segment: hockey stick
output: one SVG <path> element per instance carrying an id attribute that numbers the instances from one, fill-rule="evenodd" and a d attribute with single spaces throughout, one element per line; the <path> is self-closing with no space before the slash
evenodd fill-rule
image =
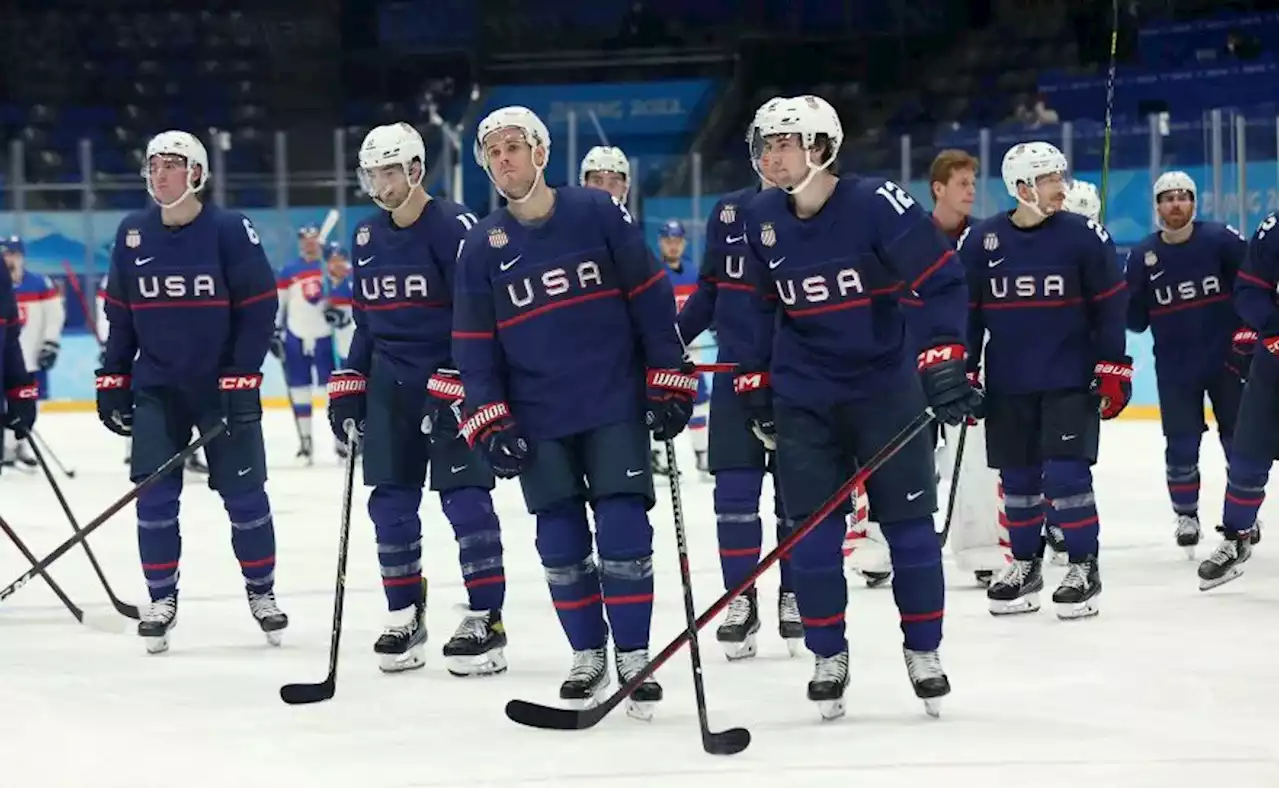
<path id="1" fill-rule="evenodd" d="M 158 469 L 134 487 L 86 525 L 82 529 L 10 584 L 0 589 L 0 603 L 12 595 L 64 554 L 83 541 L 94 531 L 139 496 L 142 492 L 173 471 L 181 468 L 188 457 L 223 433 L 226 428 L 225 422 L 221 422 L 174 455 Z"/>
<path id="2" fill-rule="evenodd" d="M 64 259 L 62 266 L 68 278 L 68 282 L 75 292 L 84 314 L 86 326 L 95 338 L 100 349 L 104 346 L 105 338 L 98 335 L 96 316 L 91 308 L 90 303 L 77 275 L 68 261 Z"/>
<path id="3" fill-rule="evenodd" d="M 340 642 L 341 638 L 345 592 L 345 578 L 347 563 L 354 480 L 357 451 L 357 441 L 353 430 L 349 429 L 348 433 L 344 488 L 335 583 L 334 602 L 331 632 L 328 675 L 321 683 L 295 683 L 282 686 L 278 692 L 282 701 L 290 705 L 308 704 L 329 700 L 335 695 Z"/>
<path id="4" fill-rule="evenodd" d="M 1105 227 L 1105 221 L 1107 210 L 1108 178 L 1111 149 L 1112 125 L 1112 112 L 1114 100 L 1117 59 L 1119 0 L 1112 0 L 1112 30 L 1111 34 L 1108 73 L 1106 84 L 1106 102 L 1104 120 L 1104 145 L 1100 189 L 1100 206 L 1099 223 Z"/>
<path id="5" fill-rule="evenodd" d="M 75 479 L 76 473 L 74 468 L 67 468 L 60 460 L 47 443 L 34 429 L 30 429 L 30 442 L 38 441 L 43 448 L 45 453 L 65 476 L 70 479 Z"/>
<path id="6" fill-rule="evenodd" d="M 820 523 L 847 502 L 854 490 L 898 452 L 934 418 L 932 412 L 926 409 L 919 414 L 823 503 L 821 507 L 800 524 L 770 552 L 759 563 L 738 585 L 727 591 L 696 619 L 693 627 L 681 633 L 627 682 L 601 703 L 588 709 L 574 710 L 552 707 L 520 700 L 510 700 L 505 709 L 508 718 L 519 724 L 543 729 L 580 730 L 593 727 L 628 697 L 692 637 L 691 630 L 703 628 L 723 610 L 733 598 L 743 593 Z"/>
<path id="7" fill-rule="evenodd" d="M 83 541 L 82 546 L 93 569 L 117 612 L 126 617 L 140 621 L 140 612 L 136 606 L 123 602 L 117 597 L 87 541 Z M 56 481 L 43 453 L 37 445 L 35 440 L 30 440 L 29 445 L 37 461 L 53 491 L 74 532 L 79 535 L 81 529 L 64 495 Z"/>
<path id="8" fill-rule="evenodd" d="M 128 631 L 128 624 L 118 618 L 105 619 L 88 615 L 71 601 L 65 593 L 46 571 L 41 570 L 39 574 L 46 582 L 54 593 L 79 623 L 114 634 L 121 634 Z M 35 567 L 38 560 L 22 541 L 11 526 L 2 518 L 0 518 L 0 530 L 6 534 L 25 558 Z"/>
<path id="9" fill-rule="evenodd" d="M 957 498 L 957 490 L 960 478 L 962 458 L 969 424 L 967 419 L 961 424 L 957 441 L 955 457 L 951 479 L 943 531 L 939 535 L 940 547 L 946 547 L 952 522 L 954 509 Z"/>
<path id="10" fill-rule="evenodd" d="M 709 727 L 699 643 L 697 637 L 698 628 L 693 599 L 685 529 L 675 446 L 671 439 L 664 442 L 669 474 L 673 516 L 679 561 L 679 567 L 687 629 L 684 636 L 688 639 L 698 718 L 703 748 L 708 754 L 731 755 L 740 752 L 748 747 L 751 741 L 750 730 L 739 727 L 713 733 Z"/>

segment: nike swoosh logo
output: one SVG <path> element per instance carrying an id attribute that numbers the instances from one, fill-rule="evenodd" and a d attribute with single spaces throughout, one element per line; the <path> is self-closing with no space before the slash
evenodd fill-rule
<path id="1" fill-rule="evenodd" d="M 906 495 L 907 501 L 913 501 L 917 499 L 923 495 L 925 491 L 921 490 Z"/>
<path id="2" fill-rule="evenodd" d="M 375 259 L 376 255 L 375 256 L 371 256 L 367 258 L 359 258 L 357 261 L 357 266 L 363 266 Z"/>
<path id="3" fill-rule="evenodd" d="M 1164 275 L 1165 271 L 1161 271 L 1152 273 L 1149 280 L 1154 281 Z"/>
<path id="4" fill-rule="evenodd" d="M 726 244 L 733 244 L 745 241 L 747 236 L 744 234 L 737 236 L 726 236 Z"/>
<path id="5" fill-rule="evenodd" d="M 771 269 L 775 269 L 785 261 L 786 257 L 785 256 L 775 260 L 771 259 L 768 263 L 768 267 Z"/>
<path id="6" fill-rule="evenodd" d="M 1063 434 L 1060 438 L 1064 441 L 1068 441 L 1072 440 L 1078 436 L 1075 434 Z"/>
<path id="7" fill-rule="evenodd" d="M 247 467 L 239 470 L 237 475 L 241 477 L 245 476 L 252 471 L 252 467 Z"/>
<path id="8" fill-rule="evenodd" d="M 629 478 L 633 478 L 642 475 L 643 470 L 627 470 L 625 475 Z"/>
<path id="9" fill-rule="evenodd" d="M 451 473 L 455 474 L 465 470 L 468 466 L 464 464 L 460 466 L 451 466 Z"/>
<path id="10" fill-rule="evenodd" d="M 152 261 L 155 257 L 148 257 L 144 258 L 139 258 L 135 259 L 135 266 L 142 266 Z"/>
<path id="11" fill-rule="evenodd" d="M 517 263 L 521 259 L 523 255 L 519 255 L 514 258 L 506 262 L 500 263 L 500 270 L 505 271 L 509 269 Z"/>
<path id="12" fill-rule="evenodd" d="M 993 268 L 998 266 L 1004 262 L 1005 258 L 1003 257 L 996 260 L 988 262 L 988 267 Z"/>

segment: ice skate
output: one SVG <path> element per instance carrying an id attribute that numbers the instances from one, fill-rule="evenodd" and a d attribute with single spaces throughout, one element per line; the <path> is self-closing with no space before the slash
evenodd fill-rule
<path id="1" fill-rule="evenodd" d="M 753 588 L 732 599 L 728 606 L 725 619 L 716 632 L 716 637 L 730 662 L 753 657 L 757 654 L 757 634 L 760 628 L 756 589 Z"/>
<path id="2" fill-rule="evenodd" d="M 138 635 L 143 638 L 145 647 L 148 653 L 154 654 L 163 653 L 169 649 L 170 632 L 176 627 L 177 601 L 176 593 L 152 602 L 143 612 L 137 628 Z"/>
<path id="3" fill-rule="evenodd" d="M 909 677 L 916 695 L 924 702 L 926 713 L 930 716 L 936 718 L 940 715 L 940 699 L 949 694 L 951 689 L 948 678 L 942 668 L 937 651 L 915 651 L 904 647 L 903 654 Z"/>
<path id="4" fill-rule="evenodd" d="M 653 718 L 657 705 L 663 698 L 663 689 L 652 676 L 646 679 L 630 694 L 626 703 L 626 709 L 628 716 L 647 722 Z M 641 671 L 650 661 L 648 650 L 643 648 L 629 651 L 615 650 L 615 665 L 620 684 L 625 685 Z"/>
<path id="5" fill-rule="evenodd" d="M 978 570 L 974 572 L 974 577 L 976 585 L 981 588 L 989 588 L 994 576 L 994 570 Z"/>
<path id="6" fill-rule="evenodd" d="M 1236 533 L 1228 533 L 1221 525 L 1216 529 L 1223 534 L 1223 541 L 1208 558 L 1199 565 L 1198 573 L 1200 580 L 1199 587 L 1203 592 L 1237 579 L 1243 572 L 1243 564 L 1248 561 L 1252 553 L 1253 535 L 1257 528 L 1253 529 Z"/>
<path id="7" fill-rule="evenodd" d="M 997 616 L 1037 612 L 1040 608 L 1039 592 L 1043 589 L 1043 578 L 1041 572 L 1041 559 L 1035 558 L 1027 560 L 1014 560 L 988 589 L 989 611 Z"/>
<path id="8" fill-rule="evenodd" d="M 1101 588 L 1096 556 L 1088 556 L 1079 560 L 1073 560 L 1067 573 L 1059 587 L 1053 592 L 1052 599 L 1057 607 L 1057 614 L 1060 619 L 1069 620 L 1096 616 L 1099 611 L 1098 604 Z"/>
<path id="9" fill-rule="evenodd" d="M 790 656 L 796 656 L 803 647 L 804 629 L 794 591 L 780 590 L 778 604 L 778 626 L 779 636 L 784 639 Z"/>
<path id="10" fill-rule="evenodd" d="M 669 476 L 669 470 L 666 466 L 665 462 L 658 450 L 651 450 L 651 472 L 654 477 L 664 477 Z"/>
<path id="11" fill-rule="evenodd" d="M 387 627 L 375 643 L 374 650 L 380 657 L 380 670 L 386 673 L 395 673 L 420 668 L 425 664 L 424 647 L 427 640 L 427 632 L 425 624 L 425 601 L 420 600 L 409 607 L 388 613 Z"/>
<path id="12" fill-rule="evenodd" d="M 486 611 L 465 610 L 462 620 L 452 637 L 443 647 L 447 670 L 452 675 L 462 677 L 495 675 L 505 672 L 508 666 L 504 654 L 507 639 L 500 610 Z"/>
<path id="13" fill-rule="evenodd" d="M 209 471 L 207 466 L 196 454 L 192 454 L 185 460 L 184 467 L 186 471 L 203 475 L 208 475 Z"/>
<path id="14" fill-rule="evenodd" d="M 600 696 L 608 687 L 610 682 L 607 667 L 607 649 L 603 647 L 595 649 L 587 649 L 574 652 L 572 666 L 568 676 L 560 687 L 559 696 L 573 707 L 580 709 L 590 708 L 596 705 Z"/>
<path id="15" fill-rule="evenodd" d="M 820 715 L 825 720 L 835 720 L 845 715 L 844 692 L 849 683 L 848 662 L 849 655 L 847 649 L 829 657 L 820 657 L 815 655 L 815 665 L 814 674 L 808 685 L 807 698 L 817 704 Z"/>
<path id="16" fill-rule="evenodd" d="M 334 450 L 336 457 L 340 460 L 345 461 L 348 457 L 349 452 L 345 442 L 335 441 L 334 446 Z"/>
<path id="17" fill-rule="evenodd" d="M 1051 553 L 1050 562 L 1056 566 L 1065 566 L 1068 562 L 1068 557 L 1065 539 L 1061 527 L 1054 525 L 1046 525 L 1044 533 L 1048 549 Z"/>
<path id="18" fill-rule="evenodd" d="M 714 478 L 709 469 L 708 458 L 708 452 L 705 450 L 695 450 L 695 466 L 702 481 L 712 481 Z"/>
<path id="19" fill-rule="evenodd" d="M 313 445 L 311 436 L 300 436 L 300 445 L 295 457 L 303 460 L 306 465 L 312 465 L 314 461 L 313 458 Z"/>
<path id="20" fill-rule="evenodd" d="M 859 571 L 867 587 L 873 589 L 883 587 L 889 584 L 892 579 L 892 572 Z"/>
<path id="21" fill-rule="evenodd" d="M 1256 518 L 1252 530 L 1252 535 L 1250 539 L 1250 545 L 1257 545 L 1261 539 L 1261 520 Z"/>
<path id="22" fill-rule="evenodd" d="M 1197 546 L 1201 537 L 1200 524 L 1197 515 L 1179 514 L 1176 519 L 1175 539 L 1178 546 L 1185 550 L 1188 560 L 1194 560 Z"/>
<path id="23" fill-rule="evenodd" d="M 270 645 L 278 647 L 281 643 L 283 630 L 287 628 L 289 621 L 287 615 L 280 610 L 276 602 L 273 590 L 260 594 L 248 589 L 247 593 L 250 610 Z"/>

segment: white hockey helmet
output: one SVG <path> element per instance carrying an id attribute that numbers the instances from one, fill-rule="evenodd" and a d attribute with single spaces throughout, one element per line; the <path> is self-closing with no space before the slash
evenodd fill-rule
<path id="1" fill-rule="evenodd" d="M 1190 194 L 1192 204 L 1192 211 L 1190 221 L 1194 221 L 1198 204 L 1197 188 L 1194 179 L 1187 173 L 1183 171 L 1172 170 L 1164 173 L 1158 177 L 1153 185 L 1153 202 L 1158 204 L 1162 194 L 1172 191 L 1184 191 Z M 1160 229 L 1164 230 L 1168 229 L 1157 213 L 1157 224 Z"/>
<path id="2" fill-rule="evenodd" d="M 485 153 L 485 140 L 490 134 L 503 129 L 515 129 L 519 132 L 524 142 L 534 151 L 540 146 L 545 150 L 541 165 L 535 158 L 533 163 L 536 171 L 534 187 L 542 176 L 550 157 L 551 139 L 548 128 L 534 112 L 526 107 L 514 105 L 500 108 L 488 114 L 479 124 L 473 149 L 474 159 L 484 170 L 492 183 L 497 187 L 489 167 Z M 500 193 L 510 201 L 519 203 L 528 199 L 535 192 L 532 186 L 528 193 L 520 199 L 513 199 L 498 189 Z"/>
<path id="3" fill-rule="evenodd" d="M 589 150 L 580 165 L 579 182 L 581 186 L 585 186 L 588 174 L 595 171 L 616 173 L 623 176 L 630 182 L 630 164 L 624 152 L 619 148 L 611 146 L 595 146 Z"/>
<path id="4" fill-rule="evenodd" d="M 421 185 L 426 173 L 426 156 L 425 145 L 419 132 L 406 121 L 374 127 L 366 135 L 359 150 L 357 176 L 361 187 L 374 203 L 385 210 L 391 210 L 377 196 L 377 189 L 371 173 L 376 169 L 389 166 L 400 166 L 403 170 L 411 191 Z M 415 182 L 410 175 L 410 164 L 416 159 L 421 163 L 420 172 Z"/>
<path id="5" fill-rule="evenodd" d="M 1100 221 L 1101 207 L 1101 200 L 1096 186 L 1092 182 L 1074 180 L 1068 189 L 1064 203 L 1064 208 L 1070 212 L 1084 216 L 1096 222 Z"/>
<path id="6" fill-rule="evenodd" d="M 1002 162 L 1002 175 L 1008 194 L 1020 203 L 1027 206 L 1041 215 L 1046 215 L 1038 204 L 1028 202 L 1022 199 L 1018 190 L 1019 184 L 1026 184 L 1034 190 L 1038 179 L 1043 176 L 1059 173 L 1066 177 L 1068 173 L 1068 166 L 1066 158 L 1058 148 L 1050 143 L 1041 141 L 1034 141 L 1015 145 L 1007 151 Z M 1070 191 L 1070 182 L 1066 185 Z"/>
<path id="7" fill-rule="evenodd" d="M 821 135 L 826 136 L 830 143 L 829 154 L 826 160 L 816 165 L 808 161 L 808 173 L 799 185 L 784 189 L 789 193 L 795 193 L 807 186 L 818 171 L 825 170 L 834 163 L 843 141 L 843 129 L 838 114 L 826 100 L 812 95 L 794 97 L 778 97 L 769 100 L 757 110 L 748 133 L 751 159 L 757 174 L 764 178 L 759 163 L 764 152 L 766 137 L 784 134 L 798 134 L 805 151 L 811 150 Z"/>
<path id="8" fill-rule="evenodd" d="M 206 148 L 198 138 L 186 131 L 170 130 L 155 135 L 147 144 L 144 163 L 141 173 L 146 183 L 149 195 L 162 207 L 171 207 L 183 201 L 189 196 L 200 192 L 206 184 L 209 176 L 209 158 Z M 170 204 L 161 203 L 156 196 L 151 182 L 150 169 L 151 159 L 156 156 L 175 156 L 183 158 L 187 165 L 187 187 L 182 196 Z M 198 177 L 194 174 L 197 165 L 200 170 Z"/>

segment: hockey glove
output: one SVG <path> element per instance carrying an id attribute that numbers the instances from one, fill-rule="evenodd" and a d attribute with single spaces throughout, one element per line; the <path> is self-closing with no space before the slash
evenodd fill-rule
<path id="1" fill-rule="evenodd" d="M 228 436 L 232 435 L 238 425 L 257 423 L 261 421 L 262 413 L 260 390 L 263 377 L 261 373 L 241 373 L 233 371 L 224 371 L 217 378 L 222 418 L 225 423 L 225 431 Z"/>
<path id="2" fill-rule="evenodd" d="M 982 417 L 983 396 L 980 390 L 974 388 L 969 379 L 965 367 L 966 352 L 963 344 L 951 343 L 928 348 L 917 355 L 917 363 L 926 398 L 936 420 L 944 425 L 955 426 L 969 419 L 978 419 Z"/>
<path id="3" fill-rule="evenodd" d="M 449 442 L 457 437 L 461 419 L 461 410 L 465 393 L 463 385 L 456 371 L 449 369 L 440 369 L 433 374 L 427 384 L 427 396 L 421 423 L 421 431 L 432 441 Z"/>
<path id="4" fill-rule="evenodd" d="M 13 431 L 21 439 L 26 438 L 34 425 L 37 414 L 37 404 L 40 389 L 28 372 L 25 378 L 6 392 L 7 409 L 5 413 L 3 426 Z"/>
<path id="5" fill-rule="evenodd" d="M 134 397 L 131 385 L 131 375 L 111 373 L 99 368 L 96 372 L 96 401 L 98 416 L 101 422 L 112 432 L 123 437 L 130 437 L 132 432 L 134 409 Z"/>
<path id="6" fill-rule="evenodd" d="M 352 320 L 352 316 L 347 310 L 331 305 L 326 305 L 323 311 L 324 318 L 330 327 L 335 330 L 344 328 L 351 324 Z"/>
<path id="7" fill-rule="evenodd" d="M 1242 326 L 1233 333 L 1231 348 L 1225 363 L 1227 370 L 1233 375 L 1242 381 L 1248 380 L 1253 355 L 1257 345 L 1258 333 L 1247 326 Z"/>
<path id="8" fill-rule="evenodd" d="M 739 396 L 747 413 L 750 427 L 753 433 L 770 452 L 776 450 L 776 438 L 777 434 L 773 411 L 772 392 L 768 373 L 761 371 L 744 371 L 734 377 L 733 382 L 735 394 Z"/>
<path id="9" fill-rule="evenodd" d="M 60 351 L 60 343 L 52 341 L 47 341 L 42 346 L 37 357 L 37 365 L 40 370 L 45 371 L 50 369 L 56 364 Z"/>
<path id="10" fill-rule="evenodd" d="M 647 392 L 646 422 L 655 440 L 662 441 L 672 440 L 684 430 L 693 413 L 693 403 L 697 392 L 698 380 L 691 363 L 686 363 L 682 369 L 649 369 L 646 374 Z"/>
<path id="11" fill-rule="evenodd" d="M 460 424 L 460 432 L 470 447 L 481 446 L 485 456 L 497 477 L 506 479 L 515 478 L 527 468 L 530 454 L 530 443 L 517 428 L 506 402 L 493 402 L 480 407 Z"/>
<path id="12" fill-rule="evenodd" d="M 270 354 L 277 359 L 283 361 L 284 357 L 284 328 L 281 326 L 277 326 L 274 331 L 272 337 L 269 347 Z"/>
<path id="13" fill-rule="evenodd" d="M 1280 339 L 1275 335 L 1271 335 L 1262 337 L 1263 345 L 1273 358 L 1277 356 L 1278 350 L 1280 350 Z"/>
<path id="14" fill-rule="evenodd" d="M 1108 420 L 1116 417 L 1125 409 L 1132 394 L 1132 359 L 1125 355 L 1120 362 L 1100 361 L 1095 365 L 1094 376 L 1090 390 L 1099 400 L 1099 411 L 1103 420 Z"/>
<path id="15" fill-rule="evenodd" d="M 346 443 L 348 439 L 348 431 L 353 429 L 357 438 L 363 434 L 365 428 L 367 380 L 364 375 L 353 370 L 334 370 L 327 383 L 328 406 L 328 416 L 332 432 L 340 442 Z"/>

